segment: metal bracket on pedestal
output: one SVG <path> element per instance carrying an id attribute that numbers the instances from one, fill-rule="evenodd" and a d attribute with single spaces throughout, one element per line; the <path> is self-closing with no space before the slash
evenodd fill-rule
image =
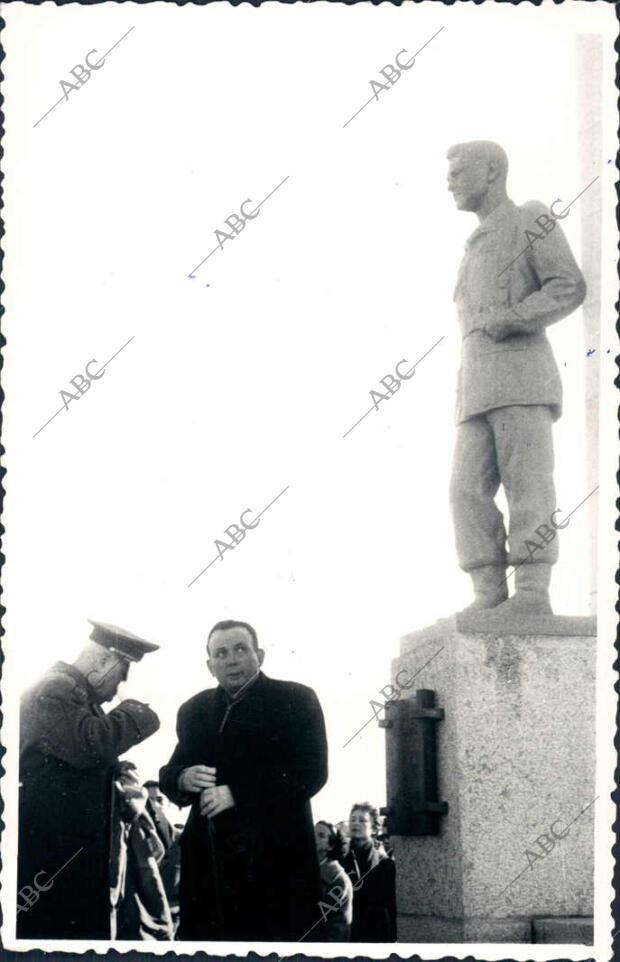
<path id="1" fill-rule="evenodd" d="M 387 830 L 389 835 L 410 836 L 439 835 L 440 817 L 448 812 L 448 803 L 438 801 L 437 772 L 437 738 L 436 723 L 444 718 L 444 709 L 435 707 L 435 691 L 421 689 L 416 691 L 415 699 L 388 702 L 385 707 L 385 719 L 378 722 L 379 726 L 386 729 L 387 807 L 380 810 L 387 816 Z"/>

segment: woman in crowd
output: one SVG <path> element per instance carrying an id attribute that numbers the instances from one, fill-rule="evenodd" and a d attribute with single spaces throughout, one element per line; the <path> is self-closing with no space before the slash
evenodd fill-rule
<path id="1" fill-rule="evenodd" d="M 342 855 L 339 859 L 342 865 L 344 856 L 347 854 L 349 847 L 350 840 L 349 835 L 349 821 L 348 819 L 337 822 L 335 826 L 342 836 L 344 843 L 344 847 Z"/>
<path id="2" fill-rule="evenodd" d="M 349 817 L 350 848 L 342 863 L 352 882 L 354 891 L 351 942 L 390 942 L 396 940 L 395 877 L 395 865 L 376 841 L 380 826 L 378 810 L 367 802 L 354 804 Z"/>
<path id="3" fill-rule="evenodd" d="M 329 822 L 319 821 L 315 826 L 315 841 L 320 865 L 321 883 L 321 911 L 322 919 L 313 940 L 328 942 L 345 942 L 349 940 L 352 917 L 352 903 L 353 895 L 351 882 L 340 862 L 344 855 L 346 842 L 340 831 Z"/>

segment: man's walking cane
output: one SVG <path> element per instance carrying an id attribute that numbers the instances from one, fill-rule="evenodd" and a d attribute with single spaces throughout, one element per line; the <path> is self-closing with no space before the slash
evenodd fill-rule
<path id="1" fill-rule="evenodd" d="M 206 816 L 202 816 L 207 818 L 209 839 L 211 855 L 211 864 L 214 882 L 215 898 L 215 907 L 220 937 L 225 937 L 224 928 L 224 920 L 221 901 L 220 885 L 215 845 L 216 833 L 215 827 L 211 819 Z"/>

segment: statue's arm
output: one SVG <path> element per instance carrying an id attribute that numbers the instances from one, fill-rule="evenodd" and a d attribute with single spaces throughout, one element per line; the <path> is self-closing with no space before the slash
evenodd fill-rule
<path id="1" fill-rule="evenodd" d="M 560 224 L 541 203 L 532 202 L 525 206 L 527 229 L 533 232 L 534 226 L 541 239 L 531 239 L 522 256 L 526 258 L 539 286 L 519 303 L 499 311 L 484 328 L 498 341 L 512 334 L 538 333 L 546 327 L 564 318 L 578 308 L 585 298 L 586 285 Z M 549 230 L 546 235 L 540 227 L 541 218 Z"/>

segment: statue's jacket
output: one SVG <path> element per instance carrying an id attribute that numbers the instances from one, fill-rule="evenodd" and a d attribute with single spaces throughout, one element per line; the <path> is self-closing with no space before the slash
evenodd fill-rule
<path id="1" fill-rule="evenodd" d="M 462 336 L 461 368 L 458 375 L 456 414 L 457 423 L 499 407 L 514 405 L 548 405 L 555 421 L 561 414 L 562 394 L 561 380 L 546 333 L 546 327 L 566 317 L 584 301 L 586 285 L 559 223 L 541 202 L 531 201 L 519 207 L 508 199 L 496 208 L 467 240 L 454 294 Z M 499 326 L 499 338 L 493 339 L 484 329 L 485 321 Z M 568 216 L 564 211 L 557 211 L 560 216 Z"/>

